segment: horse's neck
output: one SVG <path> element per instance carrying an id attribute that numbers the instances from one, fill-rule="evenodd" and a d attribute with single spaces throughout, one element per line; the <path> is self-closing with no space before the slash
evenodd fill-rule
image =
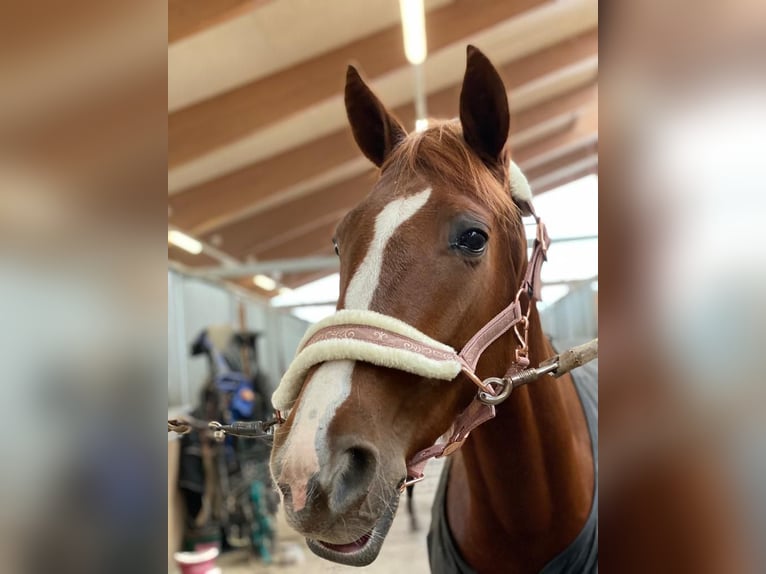
<path id="1" fill-rule="evenodd" d="M 447 514 L 453 535 L 464 558 L 479 572 L 494 571 L 497 564 L 503 564 L 503 570 L 509 572 L 538 572 L 545 563 L 568 545 L 582 528 L 591 508 L 594 476 L 590 439 L 585 418 L 571 378 L 566 375 L 556 381 L 543 379 L 514 391 L 511 397 L 497 409 L 497 417 L 475 430 L 452 462 L 447 497 Z M 530 360 L 533 366 L 554 353 L 543 335 L 537 313 L 533 312 L 530 329 Z M 493 374 L 504 373 L 510 363 L 512 346 L 509 338 L 482 366 Z"/>

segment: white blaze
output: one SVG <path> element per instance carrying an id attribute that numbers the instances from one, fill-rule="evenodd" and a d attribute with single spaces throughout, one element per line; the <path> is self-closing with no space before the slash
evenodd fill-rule
<path id="1" fill-rule="evenodd" d="M 365 257 L 349 283 L 345 296 L 344 306 L 348 309 L 359 309 L 368 310 L 379 282 L 385 250 L 388 242 L 400 226 L 418 212 L 427 202 L 431 193 L 431 187 L 405 198 L 395 200 L 388 204 L 376 217 L 374 235 Z"/>
<path id="2" fill-rule="evenodd" d="M 307 481 L 319 470 L 320 464 L 327 463 L 327 429 L 337 410 L 350 395 L 354 361 L 332 361 L 320 365 L 306 385 L 284 449 L 281 475 L 278 481 L 290 485 L 294 511 L 299 511 L 307 504 Z M 427 188 L 417 194 L 390 202 L 376 217 L 374 235 L 365 257 L 353 276 L 346 291 L 345 308 L 368 310 L 378 285 L 386 246 L 398 228 L 422 208 L 430 198 L 431 188 Z"/>
<path id="3" fill-rule="evenodd" d="M 326 431 L 337 409 L 349 395 L 351 390 L 351 377 L 354 361 L 332 361 L 320 365 L 307 385 L 298 407 L 293 424 L 284 448 L 285 456 L 279 481 L 290 485 L 294 511 L 299 511 L 305 506 L 307 481 L 319 470 L 318 452 L 326 453 Z"/>

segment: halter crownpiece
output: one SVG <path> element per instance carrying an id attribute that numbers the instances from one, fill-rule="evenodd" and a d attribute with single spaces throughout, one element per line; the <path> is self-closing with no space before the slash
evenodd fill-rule
<path id="1" fill-rule="evenodd" d="M 449 455 L 460 447 L 473 429 L 495 416 L 495 406 L 508 397 L 516 382 L 523 384 L 529 381 L 513 378 L 529 366 L 527 339 L 532 300 L 540 298 L 540 274 L 550 241 L 545 225 L 536 214 L 531 202 L 531 193 L 526 177 L 513 162 L 510 171 L 511 192 L 516 202 L 535 219 L 537 227 L 536 237 L 525 275 L 513 301 L 475 334 L 460 352 L 426 335 L 413 326 L 398 319 L 372 311 L 343 309 L 312 326 L 303 337 L 296 356 L 272 396 L 272 403 L 277 412 L 277 418 L 281 419 L 279 412 L 290 409 L 299 395 L 307 374 L 313 366 L 332 360 L 349 360 L 366 362 L 431 379 L 452 381 L 461 373 L 479 387 L 478 395 L 455 420 L 451 437 L 446 443 L 436 444 L 417 453 L 408 463 L 408 475 L 401 488 L 423 479 L 424 466 L 430 458 Z M 514 361 L 504 376 L 480 380 L 475 371 L 480 357 L 489 346 L 512 328 L 518 343 Z M 526 303 L 526 311 L 522 311 L 522 303 Z"/>

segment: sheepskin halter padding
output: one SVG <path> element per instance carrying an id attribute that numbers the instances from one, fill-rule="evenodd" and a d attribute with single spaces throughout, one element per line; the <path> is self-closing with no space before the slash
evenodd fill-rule
<path id="1" fill-rule="evenodd" d="M 523 202 L 532 202 L 532 193 L 530 185 L 526 177 L 515 162 L 511 161 L 509 170 L 511 194 L 516 201 Z"/>
<path id="2" fill-rule="evenodd" d="M 453 348 L 429 337 L 410 325 L 392 317 L 368 310 L 341 310 L 312 326 L 305 334 L 298 348 L 297 354 L 272 396 L 272 402 L 275 409 L 285 411 L 292 407 L 300 392 L 307 373 L 314 366 L 331 360 L 348 360 L 361 361 L 410 373 L 431 379 L 452 380 L 460 373 L 462 366 L 457 353 Z"/>

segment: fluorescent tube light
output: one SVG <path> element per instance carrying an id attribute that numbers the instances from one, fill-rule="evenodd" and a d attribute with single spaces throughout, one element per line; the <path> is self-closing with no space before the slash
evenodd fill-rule
<path id="1" fill-rule="evenodd" d="M 404 41 L 405 54 L 407 59 L 411 64 L 416 65 L 422 64 L 425 61 L 427 53 L 424 9 L 423 0 L 400 0 L 400 10 L 402 22 Z"/>
<path id="2" fill-rule="evenodd" d="M 265 275 L 259 274 L 253 277 L 253 283 L 258 287 L 267 291 L 271 291 L 275 289 L 277 285 L 275 280 Z"/>
<path id="3" fill-rule="evenodd" d="M 202 244 L 195 239 L 177 230 L 168 230 L 168 242 L 192 254 L 196 255 L 201 253 L 203 249 Z"/>

